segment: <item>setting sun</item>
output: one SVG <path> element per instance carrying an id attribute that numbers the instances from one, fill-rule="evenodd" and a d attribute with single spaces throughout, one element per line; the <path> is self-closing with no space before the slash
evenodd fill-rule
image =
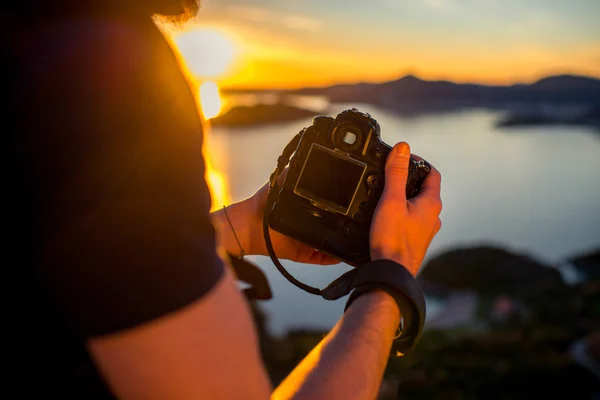
<path id="1" fill-rule="evenodd" d="M 207 79 L 213 79 L 222 76 L 230 68 L 238 50 L 237 46 L 231 36 L 223 31 L 213 28 L 195 28 L 177 35 L 174 39 L 178 49 L 184 59 L 188 69 L 194 76 Z"/>

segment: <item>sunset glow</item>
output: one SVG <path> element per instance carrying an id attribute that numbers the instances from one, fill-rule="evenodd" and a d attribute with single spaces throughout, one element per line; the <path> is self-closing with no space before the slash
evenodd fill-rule
<path id="1" fill-rule="evenodd" d="M 244 2 L 237 0 L 206 1 L 193 27 L 175 37 L 178 46 L 188 61 L 190 70 L 200 78 L 213 80 L 222 88 L 297 88 L 363 81 L 382 82 L 410 74 L 429 80 L 437 79 L 492 84 L 508 84 L 533 81 L 552 74 L 575 74 L 600 76 L 600 27 L 595 18 L 600 12 L 600 3 L 596 0 L 576 0 L 569 2 L 542 0 L 519 1 L 515 0 L 470 2 L 454 0 L 376 0 L 369 2 L 330 1 L 314 0 L 275 2 L 267 0 Z"/>

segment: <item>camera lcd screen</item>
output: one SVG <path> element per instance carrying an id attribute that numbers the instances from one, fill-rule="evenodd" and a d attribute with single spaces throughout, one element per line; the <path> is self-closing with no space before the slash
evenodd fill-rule
<path id="1" fill-rule="evenodd" d="M 296 192 L 304 197 L 306 197 L 313 201 L 327 203 L 338 211 L 346 213 L 351 204 L 354 195 L 363 175 L 366 165 L 357 161 L 350 160 L 338 155 L 331 151 L 319 146 L 313 145 L 305 164 L 302 174 L 296 186 Z"/>

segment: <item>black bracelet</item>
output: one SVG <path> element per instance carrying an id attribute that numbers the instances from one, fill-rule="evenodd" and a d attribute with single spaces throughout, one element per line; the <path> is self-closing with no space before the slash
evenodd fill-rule
<path id="1" fill-rule="evenodd" d="M 378 284 L 366 284 L 359 286 L 352 291 L 346 305 L 345 310 L 347 310 L 354 301 L 363 294 L 376 290 L 382 290 L 389 294 L 396 302 L 399 308 L 402 323 L 398 327 L 396 335 L 392 344 L 391 356 L 399 357 L 403 356 L 411 350 L 416 344 L 420 337 L 420 331 L 421 327 L 415 324 L 415 316 L 418 312 L 412 301 L 402 294 L 387 285 L 376 283 Z"/>
<path id="2" fill-rule="evenodd" d="M 237 235 L 230 219 L 228 216 L 226 208 L 226 206 L 223 206 L 223 210 L 227 220 L 230 226 L 236 240 L 240 248 L 241 252 L 240 256 L 237 258 L 243 259 L 245 253 L 240 241 Z"/>
<path id="3" fill-rule="evenodd" d="M 328 300 L 334 300 L 352 292 L 347 302 L 346 309 L 350 306 L 353 301 L 361 295 L 367 292 L 378 289 L 386 291 L 394 298 L 399 307 L 403 322 L 401 333 L 394 342 L 392 348 L 392 356 L 400 356 L 406 354 L 415 346 L 419 339 L 424 325 L 426 309 L 424 294 L 419 283 L 411 273 L 401 265 L 390 260 L 376 260 L 349 271 L 331 283 L 328 287 L 323 290 L 322 297 Z"/>

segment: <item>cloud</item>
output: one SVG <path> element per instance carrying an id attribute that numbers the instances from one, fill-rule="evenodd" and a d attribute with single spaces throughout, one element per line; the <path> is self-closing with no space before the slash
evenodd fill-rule
<path id="1" fill-rule="evenodd" d="M 279 12 L 259 7 L 236 4 L 227 6 L 227 11 L 230 16 L 234 18 L 262 24 L 268 24 L 272 26 L 280 26 L 289 29 L 310 32 L 317 32 L 322 30 L 324 26 L 323 22 L 314 18 L 301 15 Z"/>
<path id="2" fill-rule="evenodd" d="M 426 4 L 434 8 L 439 9 L 448 9 L 452 8 L 452 0 L 423 0 Z"/>
<path id="3" fill-rule="evenodd" d="M 227 12 L 231 15 L 236 18 L 245 19 L 254 22 L 261 23 L 269 21 L 270 11 L 260 8 L 251 6 L 239 5 L 228 5 L 227 8 Z"/>
<path id="4" fill-rule="evenodd" d="M 321 21 L 313 18 L 309 18 L 297 15 L 289 15 L 283 17 L 282 22 L 283 25 L 289 28 L 300 30 L 307 31 L 317 32 L 322 30 L 324 25 Z"/>
<path id="5" fill-rule="evenodd" d="M 456 5 L 455 0 L 419 0 L 420 4 L 416 4 L 419 6 L 423 5 L 431 9 L 438 10 L 449 10 L 455 8 Z M 398 10 L 409 10 L 416 5 L 413 2 L 405 0 L 379 0 L 380 4 Z"/>

